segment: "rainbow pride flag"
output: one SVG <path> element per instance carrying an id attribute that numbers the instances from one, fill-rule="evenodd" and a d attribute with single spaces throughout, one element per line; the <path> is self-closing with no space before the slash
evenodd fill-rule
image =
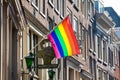
<path id="1" fill-rule="evenodd" d="M 52 46 L 54 50 L 56 57 L 57 58 L 65 57 L 68 56 L 72 56 L 78 54 L 80 54 L 80 50 L 78 44 L 78 43 L 74 34 L 74 32 L 72 28 L 72 26 L 70 22 L 69 16 L 67 16 L 53 31 L 47 36 L 50 41 L 52 44 Z"/>

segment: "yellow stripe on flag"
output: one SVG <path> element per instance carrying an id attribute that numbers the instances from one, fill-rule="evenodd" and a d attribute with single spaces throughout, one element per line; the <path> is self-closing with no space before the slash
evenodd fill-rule
<path id="1" fill-rule="evenodd" d="M 60 32 L 62 36 L 64 41 L 68 51 L 67 55 L 68 53 L 68 56 L 72 56 L 72 51 L 68 38 L 62 24 L 61 22 L 58 26 Z"/>

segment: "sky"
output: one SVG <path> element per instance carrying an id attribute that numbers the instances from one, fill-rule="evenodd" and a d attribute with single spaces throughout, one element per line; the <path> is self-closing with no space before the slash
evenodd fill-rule
<path id="1" fill-rule="evenodd" d="M 111 7 L 116 11 L 119 16 L 120 14 L 120 0 L 103 0 L 104 2 L 104 7 Z M 116 32 L 116 33 L 120 39 L 120 30 Z"/>
<path id="2" fill-rule="evenodd" d="M 120 0 L 103 0 L 104 2 L 104 6 L 107 7 L 113 7 L 113 9 L 118 13 L 116 14 L 120 15 Z"/>

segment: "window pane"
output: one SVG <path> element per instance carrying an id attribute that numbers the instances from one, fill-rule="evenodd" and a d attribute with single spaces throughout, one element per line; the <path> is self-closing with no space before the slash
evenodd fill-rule
<path id="1" fill-rule="evenodd" d="M 77 32 L 78 24 L 78 20 L 74 15 L 73 27 L 73 31 L 74 30 L 76 34 Z"/>
<path id="2" fill-rule="evenodd" d="M 60 13 L 64 18 L 64 0 L 60 0 Z"/>
<path id="3" fill-rule="evenodd" d="M 53 0 L 49 0 L 49 1 L 53 3 Z"/>
<path id="4" fill-rule="evenodd" d="M 98 80 L 102 80 L 102 72 L 99 68 L 98 71 Z"/>
<path id="5" fill-rule="evenodd" d="M 45 14 L 45 0 L 40 0 L 40 11 Z"/>
<path id="6" fill-rule="evenodd" d="M 70 17 L 71 24 L 72 22 L 72 12 L 68 7 L 67 9 L 67 15 L 71 16 Z"/>
<path id="7" fill-rule="evenodd" d="M 49 28 L 50 32 L 53 28 L 54 27 L 53 23 L 54 25 L 53 21 L 54 22 L 52 19 L 48 18 Z"/>
<path id="8" fill-rule="evenodd" d="M 108 80 L 107 77 L 107 73 L 105 71 L 104 73 L 103 80 Z"/>
<path id="9" fill-rule="evenodd" d="M 98 58 L 102 59 L 101 46 L 101 40 L 99 36 L 97 36 L 97 48 Z"/>
<path id="10" fill-rule="evenodd" d="M 33 4 L 36 4 L 34 5 L 38 6 L 38 0 L 33 0 L 33 2 L 32 0 Z"/>
<path id="11" fill-rule="evenodd" d="M 106 62 L 107 62 L 107 49 L 106 46 L 107 48 L 106 43 L 103 39 L 103 61 Z"/>
<path id="12" fill-rule="evenodd" d="M 74 0 L 74 2 L 77 8 L 78 6 L 79 8 L 79 0 Z"/>
<path id="13" fill-rule="evenodd" d="M 59 12 L 59 8 L 60 4 L 59 1 L 61 0 L 55 0 L 55 7 Z"/>
<path id="14" fill-rule="evenodd" d="M 112 49 L 108 48 L 109 58 L 109 63 L 110 67 L 113 67 L 113 51 L 110 50 Z"/>

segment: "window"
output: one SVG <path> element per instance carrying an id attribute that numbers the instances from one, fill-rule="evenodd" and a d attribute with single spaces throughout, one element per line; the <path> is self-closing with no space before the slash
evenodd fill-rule
<path id="1" fill-rule="evenodd" d="M 106 42 L 107 41 L 103 40 L 103 61 L 106 62 L 107 62 L 107 47 Z"/>
<path id="2" fill-rule="evenodd" d="M 118 66 L 120 66 L 120 48 L 119 46 L 118 57 Z"/>
<path id="3" fill-rule="evenodd" d="M 113 67 L 113 52 L 109 47 L 108 50 L 109 60 L 108 58 L 109 62 L 109 66 L 112 67 Z"/>
<path id="4" fill-rule="evenodd" d="M 89 63 L 90 67 L 90 71 L 92 74 L 93 76 L 94 74 L 93 80 L 96 80 L 96 60 L 94 59 L 92 59 L 91 55 L 90 58 Z"/>
<path id="5" fill-rule="evenodd" d="M 54 25 L 53 26 L 54 22 L 51 18 L 48 18 L 49 28 L 50 31 L 53 29 Z"/>
<path id="6" fill-rule="evenodd" d="M 73 0 L 68 0 L 72 3 L 73 3 Z"/>
<path id="7" fill-rule="evenodd" d="M 97 50 L 98 58 L 102 60 L 102 56 L 101 47 L 101 39 L 98 35 L 97 37 Z"/>
<path id="8" fill-rule="evenodd" d="M 44 18 L 45 17 L 44 13 L 45 15 L 45 0 L 40 0 L 40 12 L 43 16 L 44 14 Z"/>
<path id="9" fill-rule="evenodd" d="M 38 7 L 38 0 L 32 0 L 32 4 L 36 7 Z"/>
<path id="10" fill-rule="evenodd" d="M 98 69 L 98 80 L 102 80 L 102 70 L 100 69 Z"/>
<path id="11" fill-rule="evenodd" d="M 74 6 L 78 11 L 79 5 L 79 0 L 74 0 Z"/>
<path id="12" fill-rule="evenodd" d="M 113 76 L 109 74 L 109 80 L 114 80 L 114 77 Z"/>
<path id="13" fill-rule="evenodd" d="M 86 0 L 82 0 L 81 6 L 81 10 L 82 12 L 84 17 L 86 17 L 86 12 L 87 14 L 86 9 Z"/>
<path id="14" fill-rule="evenodd" d="M 76 35 L 77 35 L 78 25 L 78 21 L 77 17 L 74 16 L 73 23 L 73 29 Z"/>
<path id="15" fill-rule="evenodd" d="M 85 60 L 87 59 L 88 54 L 87 49 L 88 51 L 88 34 L 86 29 L 82 26 L 82 37 L 81 35 L 82 39 L 82 50 L 81 51 L 83 55 L 82 55 Z"/>
<path id="16" fill-rule="evenodd" d="M 74 80 L 80 80 L 80 73 L 77 71 L 75 71 L 75 77 L 76 79 Z"/>
<path id="17" fill-rule="evenodd" d="M 68 7 L 67 9 L 67 15 L 71 16 L 70 17 L 70 21 L 72 22 L 72 12 Z"/>
<path id="18" fill-rule="evenodd" d="M 86 39 L 85 38 L 85 30 L 83 26 L 82 28 L 82 40 Z"/>
<path id="19" fill-rule="evenodd" d="M 82 0 L 80 0 L 80 9 L 82 12 Z"/>
<path id="20" fill-rule="evenodd" d="M 104 72 L 103 75 L 103 80 L 108 80 L 107 76 L 107 72 Z"/>
<path id="21" fill-rule="evenodd" d="M 74 70 L 70 68 L 69 69 L 69 79 L 67 80 L 74 80 L 75 75 L 72 74 L 74 74 Z"/>
<path id="22" fill-rule="evenodd" d="M 55 0 L 55 10 L 59 15 L 60 6 L 60 2 L 59 1 L 61 0 Z"/>
<path id="23" fill-rule="evenodd" d="M 88 12 L 89 16 L 91 16 L 92 17 L 94 12 L 94 8 L 93 3 L 89 0 L 88 3 Z"/>
<path id="24" fill-rule="evenodd" d="M 93 36 L 92 32 L 92 28 L 93 27 L 89 26 L 89 31 L 90 43 L 90 49 L 93 49 L 93 40 L 92 36 Z"/>
<path id="25" fill-rule="evenodd" d="M 96 61 L 97 60 L 93 59 L 93 70 L 94 80 L 96 80 L 97 76 L 96 78 Z"/>
<path id="26" fill-rule="evenodd" d="M 38 42 L 38 36 L 31 31 L 29 31 L 29 50 L 31 50 Z M 38 64 L 38 58 L 36 56 L 33 64 L 33 66 L 37 66 Z M 35 48 L 35 50 L 34 48 L 32 53 L 35 55 L 37 53 L 38 49 L 38 47 Z M 34 69 L 36 74 L 38 74 L 38 69 L 36 68 L 32 68 Z M 32 80 L 32 78 L 29 79 Z M 31 71 L 31 70 L 30 69 L 30 71 Z"/>
<path id="27" fill-rule="evenodd" d="M 87 8 L 88 6 L 87 10 L 88 8 L 88 13 L 90 13 L 90 3 L 91 5 L 90 0 L 88 0 L 88 4 Z"/>
<path id="28" fill-rule="evenodd" d="M 78 6 L 79 8 L 79 0 L 74 0 L 74 2 L 77 8 Z"/>
<path id="29" fill-rule="evenodd" d="M 80 27 L 78 29 L 78 42 L 79 46 L 81 49 L 82 52 L 82 24 L 80 24 Z"/>
<path id="30" fill-rule="evenodd" d="M 60 13 L 61 17 L 64 17 L 64 0 L 60 0 Z"/>
<path id="31" fill-rule="evenodd" d="M 93 66 L 92 62 L 93 64 L 92 59 L 92 57 L 90 56 L 89 60 L 90 72 L 93 73 L 93 69 L 92 64 Z"/>
<path id="32" fill-rule="evenodd" d="M 99 12 L 102 13 L 104 12 L 104 6 L 100 1 L 99 6 Z"/>
<path id="33" fill-rule="evenodd" d="M 48 0 L 48 3 L 53 7 L 54 7 L 53 2 L 53 0 Z"/>
<path id="34" fill-rule="evenodd" d="M 50 1 L 53 5 L 53 0 L 49 0 L 49 3 Z"/>

